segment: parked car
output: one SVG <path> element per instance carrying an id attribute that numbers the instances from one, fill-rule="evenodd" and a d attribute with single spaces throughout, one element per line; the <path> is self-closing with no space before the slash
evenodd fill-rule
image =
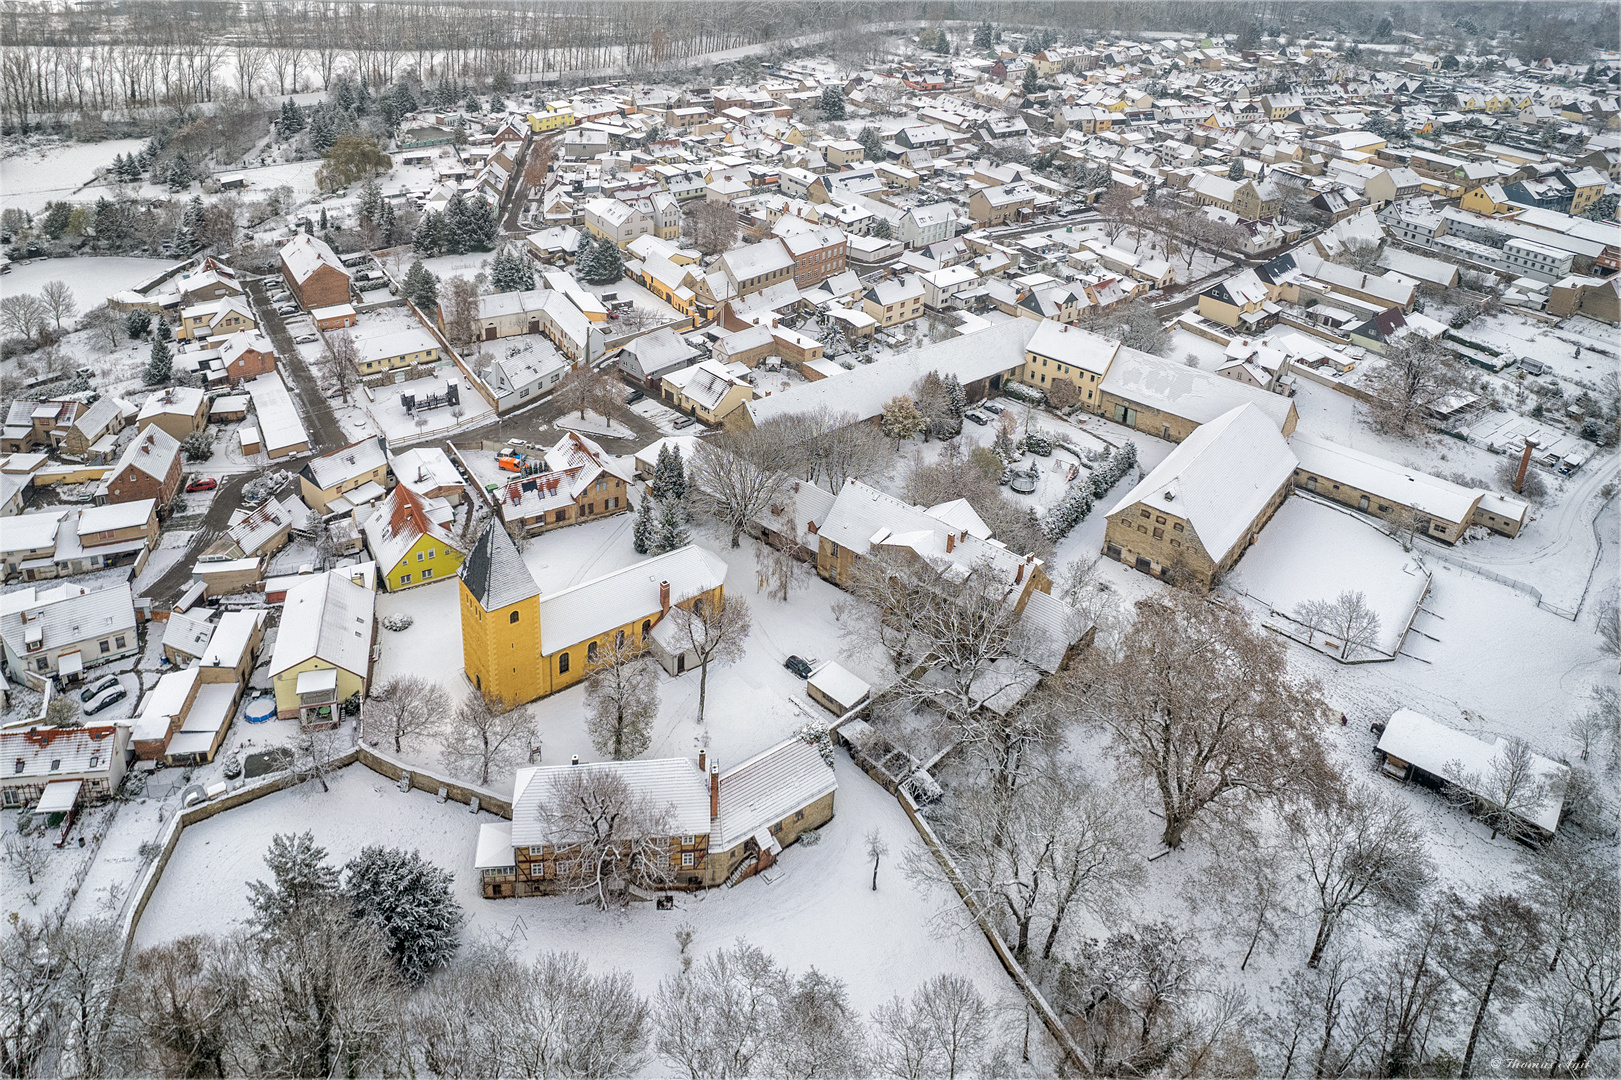
<path id="1" fill-rule="evenodd" d="M 645 396 L 643 391 L 639 389 L 633 389 L 624 401 L 626 405 L 634 404 L 644 399 Z"/>
<path id="2" fill-rule="evenodd" d="M 695 418 L 690 416 L 682 416 L 673 423 L 673 427 L 677 429 L 684 429 L 691 426 L 696 423 Z"/>
<path id="3" fill-rule="evenodd" d="M 110 675 L 84 690 L 80 694 L 81 702 L 88 702 L 101 693 L 115 686 L 120 685 L 120 679 L 115 675 Z"/>
<path id="4" fill-rule="evenodd" d="M 191 481 L 186 488 L 186 492 L 193 492 L 208 491 L 216 489 L 218 485 L 218 480 L 210 477 L 204 477 Z"/>
<path id="5" fill-rule="evenodd" d="M 313 343 L 317 340 L 317 336 L 313 334 L 299 336 L 294 339 L 297 344 Z"/>
<path id="6" fill-rule="evenodd" d="M 808 679 L 812 673 L 812 667 L 811 663 L 796 655 L 790 655 L 784 662 L 785 668 L 801 678 Z"/>
<path id="7" fill-rule="evenodd" d="M 981 407 L 986 411 L 996 415 L 1000 415 L 1005 411 L 1004 407 L 991 402 L 984 402 Z"/>
<path id="8" fill-rule="evenodd" d="M 92 703 L 84 707 L 83 712 L 84 716 L 91 716 L 100 713 L 128 696 L 127 690 L 120 685 Z"/>
<path id="9" fill-rule="evenodd" d="M 980 426 L 984 426 L 988 424 L 988 419 L 984 416 L 976 412 L 971 411 L 964 414 L 964 418 Z"/>

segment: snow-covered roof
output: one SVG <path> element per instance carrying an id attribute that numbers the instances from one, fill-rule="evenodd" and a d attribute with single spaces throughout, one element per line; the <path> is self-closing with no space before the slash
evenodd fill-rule
<path id="1" fill-rule="evenodd" d="M 814 688 L 834 701 L 848 708 L 858 703 L 872 691 L 869 684 L 835 661 L 828 661 L 815 671 L 806 682 L 808 686 Z"/>
<path id="2" fill-rule="evenodd" d="M 1242 405 L 1199 427 L 1110 509 L 1109 516 L 1140 503 L 1158 512 L 1172 514 L 1187 520 L 1208 555 L 1218 562 L 1234 545 L 1290 476 L 1296 465 L 1296 457 L 1270 420 L 1252 405 Z"/>
<path id="3" fill-rule="evenodd" d="M 171 613 L 162 638 L 162 646 L 166 649 L 172 648 L 193 657 L 199 657 L 206 649 L 215 629 L 214 625 L 204 618 L 182 613 Z"/>
<path id="4" fill-rule="evenodd" d="M 486 611 L 494 611 L 539 595 L 539 588 L 504 527 L 497 521 L 492 520 L 466 557 L 459 571 L 463 584 Z"/>
<path id="5" fill-rule="evenodd" d="M 1281 431 L 1294 407 L 1288 398 L 1122 346 L 1115 362 L 1100 382 L 1101 392 L 1204 424 L 1243 404 L 1253 405 Z"/>
<path id="6" fill-rule="evenodd" d="M 348 277 L 349 272 L 340 259 L 325 242 L 309 234 L 301 232 L 280 249 L 279 256 L 294 280 L 302 282 L 324 265 Z"/>
<path id="7" fill-rule="evenodd" d="M 720 774 L 719 816 L 710 831 L 709 851 L 720 854 L 837 789 L 834 771 L 815 746 L 797 737 L 793 737 Z"/>
<path id="8" fill-rule="evenodd" d="M 450 551 L 460 550 L 446 524 L 454 518 L 454 511 L 444 499 L 420 496 L 402 483 L 393 488 L 362 525 L 368 547 L 384 572 L 388 573 L 409 555 L 411 548 L 425 535 L 438 545 Z"/>
<path id="9" fill-rule="evenodd" d="M 199 667 L 213 666 L 234 667 L 242 657 L 256 630 L 264 624 L 268 615 L 264 609 L 256 610 L 226 611 L 222 614 L 218 625 L 199 659 Z"/>
<path id="10" fill-rule="evenodd" d="M 1044 319 L 1026 346 L 1025 351 L 1102 376 L 1109 370 L 1121 346 L 1120 342 L 1059 322 Z"/>
<path id="11" fill-rule="evenodd" d="M 661 610 L 660 582 L 669 581 L 671 608 L 723 584 L 728 566 L 718 555 L 691 544 L 540 598 L 541 653 L 546 656 L 597 637 L 609 631 L 655 614 Z"/>
<path id="12" fill-rule="evenodd" d="M 65 583 L 47 588 L 27 587 L 0 596 L 0 636 L 4 637 L 9 652 L 15 656 L 27 656 L 30 651 L 46 652 L 72 644 L 89 641 L 111 634 L 132 629 L 136 624 L 131 586 L 126 583 L 95 591 L 87 590 L 82 586 Z M 29 648 L 28 641 L 38 641 L 35 651 Z"/>
<path id="13" fill-rule="evenodd" d="M 511 843 L 516 847 L 532 847 L 555 843 L 559 839 L 549 834 L 540 812 L 554 796 L 558 782 L 572 775 L 607 773 L 621 778 L 634 795 L 646 798 L 654 809 L 669 811 L 671 835 L 702 835 L 710 832 L 708 780 L 689 759 L 674 758 L 639 761 L 621 761 L 519 769 L 514 783 Z"/>
<path id="14" fill-rule="evenodd" d="M 309 460 L 301 471 L 318 489 L 328 490 L 355 477 L 368 473 L 388 463 L 385 441 L 381 436 L 373 436 Z"/>
<path id="15" fill-rule="evenodd" d="M 374 592 L 352 581 L 340 571 L 333 571 L 301 580 L 287 589 L 270 672 L 273 677 L 313 657 L 354 674 L 364 676 L 367 672 L 373 633 Z"/>
<path id="16" fill-rule="evenodd" d="M 1508 741 L 1500 737 L 1489 743 L 1409 709 L 1397 709 L 1387 722 L 1376 748 L 1381 752 L 1404 761 L 1438 777 L 1446 777 L 1450 767 L 1457 765 L 1461 772 L 1489 782 L 1494 768 L 1509 749 Z M 1539 779 L 1547 785 L 1549 796 L 1541 805 L 1519 816 L 1550 833 L 1555 831 L 1559 822 L 1569 767 L 1533 752 L 1531 765 Z"/>
<path id="17" fill-rule="evenodd" d="M 8 778 L 70 777 L 109 770 L 118 741 L 117 726 L 127 726 L 125 722 L 121 725 L 111 723 L 62 728 L 47 726 L 0 731 L 0 759 L 8 763 L 6 774 Z"/>
<path id="18" fill-rule="evenodd" d="M 1355 488 L 1449 522 L 1468 522 L 1482 492 L 1312 435 L 1296 432 L 1290 441 L 1300 469 Z"/>
<path id="19" fill-rule="evenodd" d="M 143 429 L 127 446 L 114 467 L 112 475 L 117 476 L 130 467 L 162 481 L 167 477 L 170 468 L 180 452 L 180 443 L 155 423 Z"/>
<path id="20" fill-rule="evenodd" d="M 390 466 L 400 485 L 408 487 L 420 494 L 436 488 L 462 486 L 463 480 L 446 452 L 439 447 L 424 446 L 389 455 Z"/>

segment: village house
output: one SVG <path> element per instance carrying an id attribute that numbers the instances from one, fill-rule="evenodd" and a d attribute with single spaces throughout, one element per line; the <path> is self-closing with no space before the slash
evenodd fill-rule
<path id="1" fill-rule="evenodd" d="M 355 367 L 363 375 L 372 375 L 397 369 L 436 363 L 442 356 L 438 339 L 425 327 L 417 325 L 381 333 L 359 335 L 354 339 Z"/>
<path id="2" fill-rule="evenodd" d="M 207 426 L 209 413 L 209 400 L 200 388 L 177 386 L 157 391 L 148 396 L 137 416 L 137 428 L 143 431 L 155 425 L 178 441 L 182 441 L 189 435 L 202 430 Z"/>
<path id="3" fill-rule="evenodd" d="M 125 773 L 131 727 L 126 721 L 63 727 L 37 725 L 0 731 L 0 761 L 8 766 L 0 770 L 0 808 L 10 809 L 33 806 L 36 813 L 70 812 L 80 806 L 104 803 L 117 792 Z"/>
<path id="4" fill-rule="evenodd" d="M 77 681 L 89 665 L 118 659 L 138 653 L 137 620 L 131 587 L 128 582 L 94 591 L 67 582 L 42 589 L 31 585 L 0 596 L 0 632 L 7 674 L 13 682 L 38 687 L 40 676 L 55 675 L 61 683 Z"/>
<path id="5" fill-rule="evenodd" d="M 1103 554 L 1144 572 L 1173 581 L 1192 581 L 1208 589 L 1235 565 L 1288 494 L 1296 458 L 1270 418 L 1246 404 L 1200 426 L 1108 511 Z"/>
<path id="6" fill-rule="evenodd" d="M 794 282 L 802 289 L 810 287 L 846 270 L 847 236 L 841 229 L 811 225 L 798 218 L 784 215 L 773 228 L 773 232 L 788 251 L 794 262 Z"/>
<path id="7" fill-rule="evenodd" d="M 713 425 L 721 423 L 731 411 L 754 397 L 754 387 L 747 377 L 747 367 L 742 364 L 728 364 L 711 357 L 685 368 L 667 372 L 662 376 L 659 389 L 661 397 L 679 410 L 689 413 L 705 423 Z"/>
<path id="8" fill-rule="evenodd" d="M 1098 384 L 1108 373 L 1121 347 L 1119 342 L 1057 321 L 1043 320 L 1026 346 L 1024 362 L 1018 373 L 1019 381 L 1048 393 L 1060 381 L 1068 382 L 1075 393 L 1075 400 L 1084 404 L 1089 411 L 1097 411 Z"/>
<path id="9" fill-rule="evenodd" d="M 122 503 L 153 499 L 161 511 L 169 506 L 180 489 L 182 478 L 180 443 L 160 426 L 151 425 L 128 444 L 105 481 L 107 503 Z"/>
<path id="10" fill-rule="evenodd" d="M 649 649 L 653 627 L 677 608 L 723 603 L 726 564 L 717 556 L 692 544 L 545 596 L 502 526 L 492 521 L 468 555 L 460 572 L 461 620 L 465 671 L 478 693 L 513 704 L 534 700 L 573 685 L 589 674 L 601 641 L 630 639 Z"/>
<path id="11" fill-rule="evenodd" d="M 388 456 L 391 471 L 398 484 L 409 489 L 424 499 L 441 499 L 453 506 L 460 504 L 465 492 L 465 481 L 445 450 L 437 446 L 421 446 Z"/>
<path id="12" fill-rule="evenodd" d="M 246 379 L 250 379 L 276 370 L 276 358 L 273 345 L 268 338 L 257 332 L 246 332 L 233 335 L 220 345 L 220 360 L 231 385 L 236 386 Z"/>
<path id="13" fill-rule="evenodd" d="M 463 560 L 464 552 L 451 533 L 455 518 L 454 508 L 444 500 L 421 497 L 401 482 L 383 499 L 362 526 L 368 548 L 377 564 L 378 576 L 389 592 L 449 578 L 457 572 Z"/>
<path id="14" fill-rule="evenodd" d="M 738 296 L 745 296 L 793 279 L 796 269 L 795 258 L 780 238 L 772 237 L 757 244 L 745 245 L 727 252 L 719 259 L 719 267 Z"/>
<path id="15" fill-rule="evenodd" d="M 531 534 L 632 511 L 622 467 L 595 442 L 574 432 L 566 432 L 557 444 L 523 461 L 519 476 L 507 481 L 492 497 L 496 500 L 502 520 Z"/>
<path id="16" fill-rule="evenodd" d="M 659 849 L 669 849 L 669 863 L 646 875 L 668 890 L 693 890 L 734 883 L 772 866 L 785 848 L 832 819 L 837 784 L 832 767 L 812 744 L 796 735 L 723 772 L 700 751 L 696 768 L 687 758 L 608 762 L 520 769 L 514 782 L 512 821 L 481 825 L 475 860 L 485 899 L 558 893 L 577 883 L 579 850 L 545 828 L 542 808 L 555 798 L 560 783 L 598 774 L 611 776 L 667 814 L 671 833 L 654 841 Z"/>
<path id="17" fill-rule="evenodd" d="M 867 288 L 862 297 L 862 310 L 876 321 L 879 327 L 888 328 L 920 317 L 924 311 L 923 303 L 925 288 L 916 274 L 879 281 Z"/>
<path id="18" fill-rule="evenodd" d="M 299 470 L 301 498 L 318 514 L 323 515 L 376 501 L 384 495 L 389 475 L 386 441 L 382 436 L 371 436 L 321 456 L 312 458 Z M 333 503 L 342 498 L 346 500 L 343 505 L 334 507 Z"/>
<path id="19" fill-rule="evenodd" d="M 181 324 L 175 331 L 176 340 L 195 340 L 200 341 L 258 329 L 258 324 L 246 299 L 239 296 L 229 296 L 181 309 Z"/>
<path id="20" fill-rule="evenodd" d="M 1016 182 L 986 187 L 972 193 L 968 201 L 969 215 L 978 226 L 994 226 L 1021 219 L 1029 214 L 1035 205 L 1036 191 L 1025 181 Z"/>
<path id="21" fill-rule="evenodd" d="M 348 303 L 351 298 L 351 274 L 339 258 L 325 242 L 306 233 L 301 232 L 280 249 L 279 255 L 282 274 L 293 296 L 304 310 Z"/>
<path id="22" fill-rule="evenodd" d="M 370 680 L 375 632 L 375 592 L 337 571 L 307 576 L 286 590 L 280 626 L 268 673 L 275 693 L 278 719 L 298 719 L 304 727 L 330 727 L 339 723 L 341 704 L 357 694 L 364 699 Z"/>

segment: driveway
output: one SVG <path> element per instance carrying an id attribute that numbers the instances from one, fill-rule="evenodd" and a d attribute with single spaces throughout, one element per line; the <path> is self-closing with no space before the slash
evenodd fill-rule
<path id="1" fill-rule="evenodd" d="M 266 473 L 291 470 L 292 466 L 285 464 L 275 464 L 265 468 L 222 478 L 211 503 L 186 550 L 170 568 L 143 590 L 143 595 L 161 605 L 167 605 L 178 599 L 192 578 L 194 565 L 204 550 L 218 538 L 229 524 L 232 512 L 242 507 L 241 491 L 250 480 Z"/>
<path id="2" fill-rule="evenodd" d="M 260 325 L 275 345 L 279 365 L 287 377 L 288 385 L 312 440 L 311 454 L 318 455 L 346 445 L 348 441 L 319 383 L 303 359 L 292 336 L 268 295 L 264 278 L 247 283 L 247 290 L 258 315 Z"/>

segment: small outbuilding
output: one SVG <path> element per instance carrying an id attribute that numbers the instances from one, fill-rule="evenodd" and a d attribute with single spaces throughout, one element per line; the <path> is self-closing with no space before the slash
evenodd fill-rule
<path id="1" fill-rule="evenodd" d="M 868 700 L 871 695 L 871 688 L 869 684 L 836 662 L 829 661 L 812 674 L 807 681 L 807 692 L 810 698 L 837 716 L 842 716 Z"/>

